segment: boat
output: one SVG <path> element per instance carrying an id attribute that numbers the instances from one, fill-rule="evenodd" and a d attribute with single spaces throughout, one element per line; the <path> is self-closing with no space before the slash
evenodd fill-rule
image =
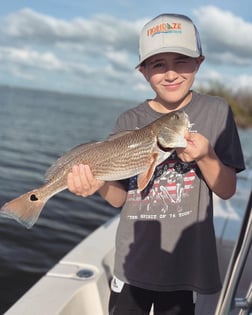
<path id="1" fill-rule="evenodd" d="M 115 216 L 82 241 L 68 253 L 16 302 L 4 315 L 108 315 L 108 303 L 113 267 L 115 235 L 120 216 Z M 214 197 L 214 202 L 216 214 L 216 238 L 221 274 L 223 282 L 223 288 L 219 294 L 207 295 L 198 295 L 196 305 L 196 315 L 252 315 L 252 254 L 249 250 L 252 242 L 252 195 L 251 188 L 247 189 L 241 188 L 236 195 L 224 204 L 219 198 Z M 240 220 L 234 210 L 233 204 L 239 204 L 241 199 L 248 201 Z M 231 229 L 234 224 L 239 226 L 239 232 L 236 239 L 232 239 L 233 229 Z M 223 210 L 225 207 L 225 216 Z"/>

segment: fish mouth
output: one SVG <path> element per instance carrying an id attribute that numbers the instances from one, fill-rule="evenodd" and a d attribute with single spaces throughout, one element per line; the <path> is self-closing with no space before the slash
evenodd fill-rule
<path id="1" fill-rule="evenodd" d="M 176 149 L 177 148 L 185 148 L 187 146 L 187 142 L 184 137 L 184 135 L 183 137 L 182 135 L 177 138 L 175 143 L 170 143 L 170 146 L 166 147 L 162 145 L 158 140 L 157 144 L 158 148 L 164 152 L 170 152 Z"/>
<path id="2" fill-rule="evenodd" d="M 164 152 L 170 152 L 176 148 L 173 147 L 166 147 L 162 146 L 158 141 L 157 144 L 158 148 Z"/>

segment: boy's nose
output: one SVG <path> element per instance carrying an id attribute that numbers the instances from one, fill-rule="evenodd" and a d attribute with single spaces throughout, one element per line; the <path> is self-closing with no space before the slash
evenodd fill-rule
<path id="1" fill-rule="evenodd" d="M 174 81 L 178 76 L 177 72 L 173 69 L 168 69 L 165 73 L 165 80 L 170 81 Z"/>

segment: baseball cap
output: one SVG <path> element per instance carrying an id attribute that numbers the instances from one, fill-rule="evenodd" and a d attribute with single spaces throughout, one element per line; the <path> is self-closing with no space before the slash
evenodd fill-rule
<path id="1" fill-rule="evenodd" d="M 176 14 L 161 14 L 156 17 L 144 25 L 140 35 L 139 46 L 139 63 L 136 67 L 138 67 L 148 58 L 159 53 L 170 52 L 180 53 L 181 54 L 192 57 L 198 57 L 202 54 L 202 50 L 198 31 L 196 27 L 190 18 L 184 15 Z"/>

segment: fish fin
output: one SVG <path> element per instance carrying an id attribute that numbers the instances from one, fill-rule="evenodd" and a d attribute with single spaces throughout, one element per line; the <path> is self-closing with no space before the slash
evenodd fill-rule
<path id="1" fill-rule="evenodd" d="M 157 153 L 153 153 L 151 159 L 150 167 L 144 172 L 139 174 L 137 178 L 137 182 L 138 188 L 140 191 L 143 191 L 146 187 L 151 179 L 153 174 L 155 170 L 156 164 L 157 166 L 158 155 Z"/>
<path id="2" fill-rule="evenodd" d="M 35 224 L 47 200 L 43 200 L 39 197 L 38 190 L 35 189 L 20 196 L 4 204 L 0 209 L 0 216 L 11 218 L 22 224 L 27 228 L 31 228 Z"/>

